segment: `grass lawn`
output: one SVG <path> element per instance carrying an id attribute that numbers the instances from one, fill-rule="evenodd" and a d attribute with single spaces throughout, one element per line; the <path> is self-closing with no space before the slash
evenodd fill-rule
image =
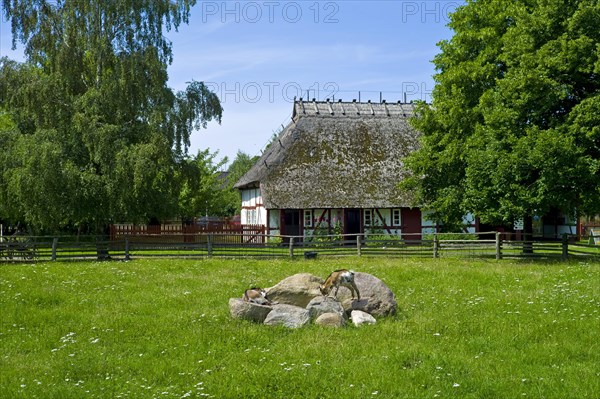
<path id="1" fill-rule="evenodd" d="M 299 260 L 208 259 L 204 260 L 157 259 L 126 262 L 68 262 L 0 265 L 0 398 L 15 398 L 437 398 L 600 398 L 600 263 L 577 262 L 561 263 L 446 259 L 322 258 L 313 261 Z M 229 318 L 228 298 L 241 296 L 244 290 L 254 285 L 268 287 L 293 274 L 306 271 L 326 278 L 330 271 L 344 266 L 380 277 L 397 296 L 399 314 L 370 326 L 335 329 L 313 326 L 296 330 L 258 325 Z"/>

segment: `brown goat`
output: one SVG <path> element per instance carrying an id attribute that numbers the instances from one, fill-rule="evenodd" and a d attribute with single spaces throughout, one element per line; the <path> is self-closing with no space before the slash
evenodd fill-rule
<path id="1" fill-rule="evenodd" d="M 358 289 L 354 281 L 354 272 L 346 269 L 341 269 L 333 272 L 328 276 L 324 284 L 320 285 L 320 290 L 323 295 L 328 296 L 334 286 L 335 288 L 334 297 L 336 297 L 340 286 L 344 286 L 350 290 L 352 294 L 352 299 L 355 299 L 355 295 L 358 300 L 360 300 L 360 294 Z"/>

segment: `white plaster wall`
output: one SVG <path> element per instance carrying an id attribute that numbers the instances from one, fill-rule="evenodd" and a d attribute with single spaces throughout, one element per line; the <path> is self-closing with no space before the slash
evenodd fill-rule
<path id="1" fill-rule="evenodd" d="M 267 216 L 266 208 L 264 208 L 260 189 L 255 188 L 253 189 L 246 189 L 241 191 L 242 199 L 242 208 L 240 220 L 242 224 L 258 224 L 266 226 Z M 249 220 L 249 215 L 253 213 L 255 216 L 255 220 Z"/>

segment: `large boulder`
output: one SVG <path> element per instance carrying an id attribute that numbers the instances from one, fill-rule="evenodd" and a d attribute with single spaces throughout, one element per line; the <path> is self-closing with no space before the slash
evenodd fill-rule
<path id="1" fill-rule="evenodd" d="M 281 281 L 273 287 L 266 289 L 267 297 L 273 302 L 281 304 L 287 304 L 305 308 L 310 301 L 317 296 L 322 296 L 318 286 L 324 283 L 323 279 L 308 273 L 303 273 L 290 276 Z"/>
<path id="2" fill-rule="evenodd" d="M 397 311 L 397 302 L 393 293 L 382 280 L 368 273 L 355 272 L 355 282 L 360 292 L 361 300 L 351 300 L 351 295 L 350 290 L 340 288 L 337 297 L 343 304 L 346 311 L 356 310 L 360 310 L 370 314 L 376 317 L 381 317 L 395 315 Z"/>
<path id="3" fill-rule="evenodd" d="M 230 298 L 229 303 L 230 313 L 233 318 L 249 320 L 258 323 L 263 323 L 265 320 L 268 314 L 272 311 L 272 307 L 249 302 L 243 300 L 239 298 Z"/>
<path id="4" fill-rule="evenodd" d="M 309 311 L 303 308 L 287 304 L 278 304 L 273 306 L 273 310 L 268 314 L 264 322 L 267 325 L 282 325 L 289 328 L 297 328 L 302 327 L 310 322 Z"/>
<path id="5" fill-rule="evenodd" d="M 313 320 L 317 318 L 321 315 L 327 313 L 337 313 L 341 315 L 339 316 L 345 317 L 345 312 L 344 308 L 340 302 L 333 298 L 325 296 L 318 296 L 314 298 L 307 304 L 306 308 L 309 312 L 310 318 Z"/>
<path id="6" fill-rule="evenodd" d="M 335 327 L 337 328 L 346 326 L 346 321 L 344 317 L 336 312 L 331 313 L 325 313 L 318 316 L 314 322 L 317 325 L 325 326 L 330 327 Z"/>

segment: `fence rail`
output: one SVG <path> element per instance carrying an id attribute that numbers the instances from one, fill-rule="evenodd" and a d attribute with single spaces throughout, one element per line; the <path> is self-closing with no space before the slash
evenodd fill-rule
<path id="1" fill-rule="evenodd" d="M 509 241 L 500 233 L 477 233 L 465 240 L 464 234 L 456 236 L 462 239 L 453 239 L 451 234 L 438 234 L 395 237 L 355 235 L 338 235 L 311 237 L 301 236 L 276 236 L 243 231 L 235 233 L 205 233 L 185 234 L 181 233 L 166 235 L 147 234 L 121 235 L 109 237 L 87 236 L 83 237 L 63 236 L 20 236 L 0 237 L 0 262 L 6 261 L 19 262 L 91 259 L 109 259 L 124 260 L 155 257 L 190 257 L 194 258 L 217 257 L 302 257 L 358 255 L 363 256 L 418 257 L 448 258 L 453 257 L 502 259 L 507 258 L 532 258 L 567 259 L 571 257 L 587 257 L 600 260 L 600 246 L 581 242 L 575 242 L 567 236 L 560 242 L 538 241 Z"/>

